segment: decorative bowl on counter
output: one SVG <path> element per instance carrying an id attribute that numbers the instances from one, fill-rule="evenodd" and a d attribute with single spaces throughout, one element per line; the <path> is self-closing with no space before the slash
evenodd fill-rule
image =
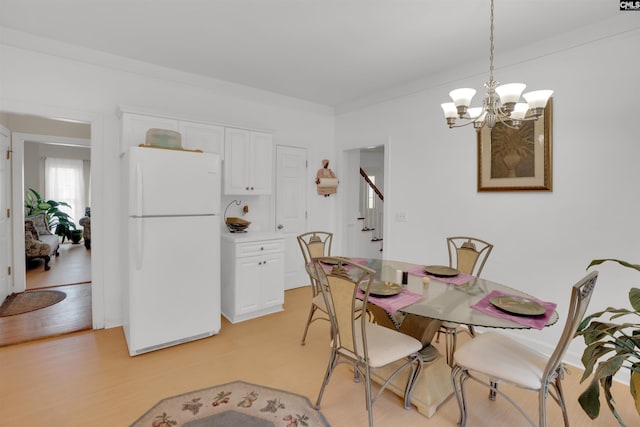
<path id="1" fill-rule="evenodd" d="M 227 227 L 231 233 L 244 233 L 248 227 L 251 223 L 251 222 L 235 217 L 227 217 L 225 220 Z"/>

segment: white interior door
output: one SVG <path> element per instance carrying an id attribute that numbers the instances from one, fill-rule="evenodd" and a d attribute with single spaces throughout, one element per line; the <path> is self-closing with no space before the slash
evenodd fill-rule
<path id="1" fill-rule="evenodd" d="M 11 264 L 12 243 L 11 238 L 11 222 L 9 214 L 9 209 L 11 205 L 11 162 L 9 158 L 9 130 L 0 126 L 0 224 L 0 251 L 3 255 L 0 258 L 0 305 L 8 295 L 12 287 L 8 268 Z"/>
<path id="2" fill-rule="evenodd" d="M 276 146 L 276 232 L 285 236 L 285 261 L 284 265 L 285 275 L 285 290 L 302 286 L 309 285 L 309 280 L 304 268 L 304 261 L 297 242 L 296 237 L 306 231 L 307 190 L 307 150 L 303 148 Z"/>

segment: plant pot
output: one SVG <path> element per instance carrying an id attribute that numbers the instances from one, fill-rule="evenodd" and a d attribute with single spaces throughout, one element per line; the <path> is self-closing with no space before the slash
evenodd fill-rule
<path id="1" fill-rule="evenodd" d="M 69 237 L 73 244 L 78 244 L 81 240 L 83 236 L 83 231 L 81 230 L 72 230 L 70 231 L 70 235 Z"/>

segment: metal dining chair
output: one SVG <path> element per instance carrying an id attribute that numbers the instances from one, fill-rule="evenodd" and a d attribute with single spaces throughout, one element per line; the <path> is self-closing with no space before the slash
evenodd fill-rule
<path id="1" fill-rule="evenodd" d="M 411 392 L 422 367 L 423 362 L 419 352 L 423 345 L 417 339 L 370 321 L 369 316 L 360 315 L 356 307 L 361 300 L 366 306 L 371 285 L 375 277 L 375 271 L 358 263 L 340 258 L 322 258 L 314 259 L 314 264 L 323 297 L 327 306 L 332 328 L 331 352 L 325 376 L 316 403 L 316 408 L 320 409 L 320 404 L 326 387 L 336 366 L 341 363 L 347 363 L 353 367 L 356 380 L 363 376 L 364 382 L 369 425 L 373 427 L 373 415 L 372 406 L 396 375 L 406 369 L 410 369 L 404 396 L 404 405 L 406 409 L 411 409 Z M 403 361 L 385 381 L 374 396 L 371 385 L 371 371 L 390 365 L 399 361 Z M 335 261 L 341 261 L 329 271 L 325 270 L 327 264 L 335 264 Z M 358 289 L 362 289 L 362 295 L 358 295 Z"/>
<path id="2" fill-rule="evenodd" d="M 455 351 L 451 378 L 460 410 L 460 427 L 466 426 L 468 408 L 465 392 L 465 384 L 469 379 L 486 386 L 490 389 L 490 399 L 495 400 L 497 394 L 506 398 L 528 421 L 533 426 L 537 425 L 512 398 L 498 388 L 498 384 L 504 383 L 538 393 L 538 427 L 546 427 L 546 398 L 549 394 L 558 404 L 562 411 L 565 427 L 570 426 L 561 384 L 565 369 L 562 360 L 584 316 L 597 280 L 598 272 L 594 271 L 583 278 L 572 287 L 568 315 L 561 337 L 550 357 L 505 335 L 493 332 L 484 333 L 469 341 Z"/>
<path id="3" fill-rule="evenodd" d="M 447 237 L 447 244 L 449 260 L 449 266 L 455 268 L 459 271 L 477 277 L 479 277 L 490 254 L 494 245 L 478 238 L 463 236 Z M 460 325 L 452 322 L 443 322 L 436 337 L 436 342 L 439 342 L 440 334 L 445 334 L 445 350 L 447 363 L 451 365 L 453 361 L 452 355 L 456 347 L 457 335 Z M 476 335 L 472 326 L 468 326 L 467 331 L 472 337 Z"/>
<path id="4" fill-rule="evenodd" d="M 312 292 L 311 305 L 309 315 L 304 330 L 301 345 L 305 344 L 306 338 L 310 324 L 318 319 L 329 321 L 328 314 L 324 299 L 321 292 L 319 283 L 310 272 L 308 268 L 313 268 L 312 263 L 313 259 L 325 256 L 331 256 L 331 249 L 333 233 L 321 231 L 312 231 L 297 236 L 297 240 L 301 250 L 310 280 Z M 320 315 L 315 317 L 316 313 L 320 313 Z"/>

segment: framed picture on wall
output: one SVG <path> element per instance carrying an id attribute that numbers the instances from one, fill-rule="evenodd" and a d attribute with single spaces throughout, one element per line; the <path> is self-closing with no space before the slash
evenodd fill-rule
<path id="1" fill-rule="evenodd" d="M 478 153 L 478 191 L 552 191 L 552 99 L 550 98 L 542 116 L 535 121 L 523 121 L 518 129 L 511 128 L 498 121 L 492 130 L 485 125 L 477 135 Z"/>

